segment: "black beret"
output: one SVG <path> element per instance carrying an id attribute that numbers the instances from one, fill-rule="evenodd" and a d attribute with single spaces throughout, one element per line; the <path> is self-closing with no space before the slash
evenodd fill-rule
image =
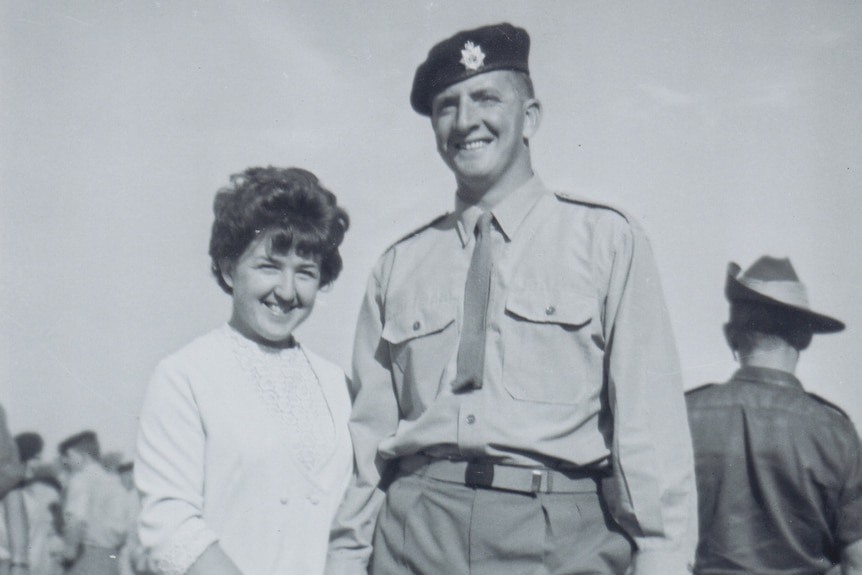
<path id="1" fill-rule="evenodd" d="M 462 31 L 436 45 L 430 50 L 426 59 L 417 69 L 414 78 L 410 99 L 412 108 L 418 113 L 427 116 L 431 116 L 431 102 L 436 95 L 450 86 L 476 75 L 496 70 L 513 70 L 529 74 L 528 62 L 530 43 L 529 35 L 524 29 L 515 27 L 507 22 L 466 31 Z"/>

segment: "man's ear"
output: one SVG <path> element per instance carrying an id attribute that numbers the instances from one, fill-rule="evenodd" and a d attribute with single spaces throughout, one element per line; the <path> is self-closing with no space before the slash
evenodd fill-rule
<path id="1" fill-rule="evenodd" d="M 737 344 L 735 336 L 736 332 L 735 328 L 729 323 L 725 323 L 723 326 L 723 330 L 726 342 L 732 351 L 737 351 Z"/>
<path id="2" fill-rule="evenodd" d="M 525 100 L 524 105 L 525 123 L 524 125 L 523 136 L 525 140 L 529 140 L 538 130 L 540 126 L 542 118 L 542 106 L 540 100 L 533 98 Z"/>

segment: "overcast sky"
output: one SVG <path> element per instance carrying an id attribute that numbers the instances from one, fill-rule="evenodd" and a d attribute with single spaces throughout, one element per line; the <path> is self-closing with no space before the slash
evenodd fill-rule
<path id="1" fill-rule="evenodd" d="M 230 300 L 209 276 L 207 251 L 213 194 L 233 174 L 253 165 L 301 166 L 316 173 L 349 211 L 353 221 L 343 249 L 345 271 L 298 334 L 305 344 L 348 368 L 355 319 L 369 269 L 388 244 L 452 206 L 454 179 L 435 152 L 429 121 L 411 111 L 408 99 L 413 72 L 434 43 L 461 29 L 508 20 L 532 34 L 531 72 L 544 109 L 544 122 L 532 145 L 535 169 L 548 185 L 622 207 L 643 224 L 653 242 L 679 346 L 685 387 L 726 380 L 736 367 L 720 333 L 728 309 L 722 292 L 728 261 L 747 267 L 762 254 L 789 257 L 808 288 L 814 308 L 846 321 L 846 332 L 816 338 L 797 371 L 807 387 L 844 407 L 858 425 L 861 421 L 862 227 L 862 3 L 851 1 L 666 2 L 550 1 L 160 1 L 0 0 L 0 395 L 13 431 L 38 430 L 52 447 L 66 436 L 89 427 L 99 432 L 106 448 L 131 454 L 142 394 L 156 361 L 229 318 Z"/>

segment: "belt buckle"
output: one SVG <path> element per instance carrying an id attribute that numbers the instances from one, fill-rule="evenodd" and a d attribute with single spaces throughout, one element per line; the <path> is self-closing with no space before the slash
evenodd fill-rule
<path id="1" fill-rule="evenodd" d="M 547 477 L 546 486 L 546 490 L 550 493 L 550 485 L 551 479 L 550 474 L 542 470 L 534 469 L 531 474 L 531 483 L 530 492 L 533 494 L 540 492 L 542 487 L 542 481 L 544 477 Z"/>
<path id="2" fill-rule="evenodd" d="M 493 486 L 494 472 L 494 464 L 486 463 L 468 462 L 465 473 L 465 485 L 472 487 L 482 487 L 489 488 Z"/>

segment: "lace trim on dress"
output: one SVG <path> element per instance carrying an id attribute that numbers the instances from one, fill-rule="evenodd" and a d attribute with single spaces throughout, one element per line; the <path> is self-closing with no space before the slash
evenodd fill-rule
<path id="1" fill-rule="evenodd" d="M 218 540 L 215 534 L 208 530 L 204 530 L 194 534 L 190 540 L 180 537 L 165 551 L 152 556 L 152 565 L 157 573 L 161 575 L 184 575 L 207 548 Z"/>
<path id="2" fill-rule="evenodd" d="M 335 426 L 321 386 L 304 353 L 298 345 L 284 349 L 260 345 L 246 338 L 228 326 L 236 357 L 243 371 L 248 374 L 258 393 L 270 411 L 279 418 L 280 425 L 286 433 L 291 451 L 306 470 L 313 471 L 328 457 L 335 445 Z"/>

